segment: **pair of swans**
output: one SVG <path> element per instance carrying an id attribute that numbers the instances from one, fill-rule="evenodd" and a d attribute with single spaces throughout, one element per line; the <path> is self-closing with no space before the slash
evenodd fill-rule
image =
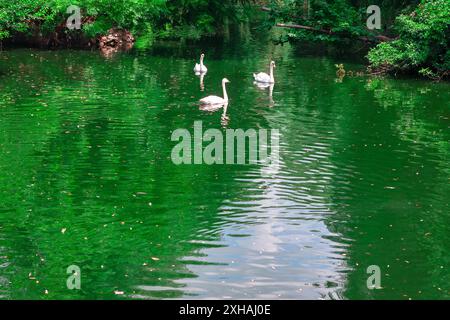
<path id="1" fill-rule="evenodd" d="M 223 78 L 222 83 L 223 97 L 212 95 L 206 97 L 199 100 L 200 104 L 208 106 L 224 106 L 228 104 L 228 97 L 226 89 L 226 84 L 231 82 L 227 78 Z M 274 74 L 274 69 L 276 66 L 274 61 L 271 61 L 269 69 L 269 74 L 262 72 L 253 74 L 256 83 L 263 86 L 271 86 L 273 89 L 273 84 L 275 83 Z M 202 53 L 200 57 L 200 63 L 195 64 L 194 72 L 202 77 L 207 71 L 207 67 L 203 64 L 205 55 Z"/>
<path id="2" fill-rule="evenodd" d="M 223 97 L 212 95 L 202 98 L 199 102 L 204 106 L 203 109 L 216 109 L 219 107 L 225 106 L 228 102 L 228 97 L 226 89 L 226 83 L 231 82 L 227 79 L 223 77 L 222 81 Z M 203 82 L 203 78 L 206 73 L 208 69 L 204 64 L 204 59 L 205 55 L 202 53 L 200 56 L 200 63 L 195 63 L 194 70 L 195 74 L 200 76 L 200 85 L 203 92 L 204 87 Z M 207 107 L 211 105 L 211 108 Z"/>

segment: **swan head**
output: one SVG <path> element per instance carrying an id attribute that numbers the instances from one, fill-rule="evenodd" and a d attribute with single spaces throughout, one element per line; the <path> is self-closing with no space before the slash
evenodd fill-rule
<path id="1" fill-rule="evenodd" d="M 205 55 L 204 53 L 201 53 L 200 58 L 203 59 Z"/>
<path id="2" fill-rule="evenodd" d="M 276 65 L 274 61 L 271 61 L 270 64 L 271 67 L 276 68 Z"/>
<path id="3" fill-rule="evenodd" d="M 227 78 L 223 78 L 222 82 L 223 84 L 227 83 L 231 83 L 230 82 Z"/>

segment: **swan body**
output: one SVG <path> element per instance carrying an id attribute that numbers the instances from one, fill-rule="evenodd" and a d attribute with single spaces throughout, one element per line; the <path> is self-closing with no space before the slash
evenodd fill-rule
<path id="1" fill-rule="evenodd" d="M 253 74 L 255 81 L 261 83 L 266 83 L 270 84 L 271 83 L 275 83 L 274 77 L 273 70 L 275 67 L 275 62 L 271 60 L 269 74 L 262 72 Z"/>
<path id="2" fill-rule="evenodd" d="M 207 67 L 203 65 L 199 64 L 195 64 L 194 71 L 194 72 L 201 73 L 206 73 L 207 71 Z"/>
<path id="3" fill-rule="evenodd" d="M 212 95 L 208 96 L 204 98 L 200 99 L 200 103 L 204 105 L 223 105 L 228 103 L 228 97 L 226 89 L 226 83 L 227 83 L 231 82 L 227 79 L 225 77 L 222 81 L 223 97 L 223 98 L 218 96 Z"/>
<path id="4" fill-rule="evenodd" d="M 194 68 L 194 72 L 199 73 L 205 73 L 207 72 L 207 68 L 203 63 L 204 58 L 204 54 L 202 53 L 200 57 L 200 63 L 196 63 Z"/>
<path id="5" fill-rule="evenodd" d="M 255 73 L 253 74 L 255 81 L 259 82 L 260 83 L 267 83 L 267 84 L 271 83 L 271 79 L 269 75 L 267 73 L 261 72 L 259 73 Z"/>
<path id="6" fill-rule="evenodd" d="M 224 98 L 218 96 L 210 95 L 200 100 L 200 103 L 208 105 L 213 105 L 224 104 L 229 100 L 225 100 Z"/>

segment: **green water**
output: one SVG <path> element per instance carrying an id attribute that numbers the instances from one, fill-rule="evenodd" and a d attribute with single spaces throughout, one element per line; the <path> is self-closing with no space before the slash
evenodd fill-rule
<path id="1" fill-rule="evenodd" d="M 121 299 L 174 298 L 403 299 L 450 299 L 450 105 L 450 84 L 410 79 L 384 79 L 357 77 L 336 78 L 334 63 L 345 63 L 347 70 L 361 70 L 365 67 L 348 60 L 302 54 L 302 50 L 249 39 L 203 46 L 209 71 L 204 79 L 204 92 L 192 70 L 201 49 L 194 46 L 157 46 L 151 51 L 120 54 L 107 58 L 96 52 L 15 49 L 0 53 L 0 297 L 4 299 Z M 170 140 L 173 129 L 192 128 L 195 120 L 202 120 L 204 128 L 280 129 L 280 167 L 273 171 L 265 165 L 173 165 L 170 156 L 175 143 Z M 221 94 L 220 81 L 225 75 L 229 80 L 228 124 L 221 120 L 222 111 L 210 112 L 200 111 L 195 101 L 208 94 Z M 276 62 L 274 95 L 253 85 L 251 72 L 265 71 L 271 56 Z M 81 270 L 81 290 L 68 290 L 66 268 L 76 264 Z M 366 284 L 368 266 L 380 266 L 382 290 L 369 290 Z"/>

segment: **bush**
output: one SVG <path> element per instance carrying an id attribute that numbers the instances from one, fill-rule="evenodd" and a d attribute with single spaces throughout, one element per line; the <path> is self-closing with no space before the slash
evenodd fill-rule
<path id="1" fill-rule="evenodd" d="M 406 72 L 417 71 L 421 74 L 433 78 L 442 78 L 449 75 L 450 65 L 449 41 L 450 27 L 450 1 L 446 0 L 423 0 L 414 12 L 408 15 L 402 14 L 396 20 L 396 29 L 399 35 L 398 39 L 387 43 L 381 43 L 369 52 L 368 58 L 373 68 L 377 68 L 383 66 L 388 66 L 390 71 L 401 72 Z"/>

